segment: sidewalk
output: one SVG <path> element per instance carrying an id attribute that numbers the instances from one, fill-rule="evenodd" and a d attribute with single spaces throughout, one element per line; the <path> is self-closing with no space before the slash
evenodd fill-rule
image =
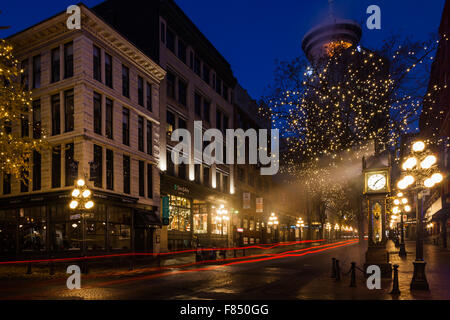
<path id="1" fill-rule="evenodd" d="M 302 288 L 297 298 L 302 299 L 359 300 L 450 300 L 450 250 L 440 248 L 434 245 L 428 244 L 424 244 L 424 258 L 426 262 L 426 274 L 430 289 L 430 291 L 410 291 L 410 285 L 413 273 L 413 262 L 415 259 L 415 242 L 410 241 L 406 242 L 407 258 L 400 258 L 398 255 L 399 248 L 395 248 L 394 242 L 389 241 L 387 247 L 390 254 L 390 263 L 399 265 L 399 283 L 401 294 L 396 296 L 390 294 L 392 287 L 392 279 L 382 279 L 381 284 L 382 290 L 368 290 L 365 277 L 361 271 L 356 270 L 356 288 L 349 287 L 350 283 L 350 274 L 344 276 L 350 269 L 350 264 L 353 260 L 360 269 L 364 262 L 365 246 L 358 246 L 346 252 L 344 256 L 335 257 L 340 260 L 341 274 L 341 281 L 337 282 L 331 278 L 331 260 L 330 263 L 330 273 L 321 276 Z"/>

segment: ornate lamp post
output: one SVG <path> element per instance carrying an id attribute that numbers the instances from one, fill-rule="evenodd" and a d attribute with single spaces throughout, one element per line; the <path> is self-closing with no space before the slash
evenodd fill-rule
<path id="1" fill-rule="evenodd" d="M 396 215 L 400 214 L 400 245 L 399 256 L 402 257 L 406 257 L 407 253 L 406 252 L 404 238 L 404 224 L 403 213 L 408 213 L 411 211 L 411 207 L 408 203 L 408 199 L 404 197 L 402 192 L 397 193 L 397 197 L 394 201 L 395 206 L 392 211 L 393 211 L 394 215 Z"/>
<path id="2" fill-rule="evenodd" d="M 304 227 L 304 223 L 302 218 L 301 217 L 299 218 L 298 219 L 296 223 L 296 227 L 299 229 L 300 233 L 300 240 L 302 240 L 302 228 Z"/>
<path id="3" fill-rule="evenodd" d="M 270 226 L 274 233 L 276 233 L 276 230 L 279 223 L 278 218 L 275 214 L 276 213 L 271 213 L 271 217 L 270 215 L 268 225 Z M 275 234 L 275 239 L 277 242 L 277 237 Z"/>
<path id="4" fill-rule="evenodd" d="M 414 273 L 410 287 L 417 290 L 428 290 L 429 288 L 425 273 L 425 268 L 426 264 L 423 255 L 423 213 L 424 191 L 431 188 L 443 181 L 443 175 L 437 171 L 437 157 L 425 151 L 425 143 L 421 141 L 417 141 L 412 146 L 411 156 L 402 164 L 402 168 L 405 174 L 397 185 L 399 189 L 403 190 L 408 188 L 415 192 L 416 214 L 416 230 L 417 234 L 416 245 L 416 258 L 414 263 Z M 419 198 L 421 201 L 419 210 Z"/>
<path id="5" fill-rule="evenodd" d="M 72 200 L 69 205 L 70 209 L 75 210 L 80 210 L 81 219 L 82 223 L 82 255 L 86 255 L 86 231 L 84 209 L 89 210 L 94 207 L 94 203 L 91 199 L 92 192 L 87 187 L 84 179 L 80 179 L 76 182 L 76 186 L 73 190 L 71 194 Z"/>

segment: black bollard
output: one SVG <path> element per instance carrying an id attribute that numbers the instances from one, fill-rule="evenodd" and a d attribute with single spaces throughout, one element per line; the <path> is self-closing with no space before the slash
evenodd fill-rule
<path id="1" fill-rule="evenodd" d="M 241 250 L 243 251 L 243 255 L 245 258 L 245 249 Z"/>
<path id="2" fill-rule="evenodd" d="M 55 270 L 53 262 L 51 260 L 50 264 L 49 273 L 50 275 L 54 275 L 55 274 Z"/>
<path id="3" fill-rule="evenodd" d="M 357 263 L 353 262 L 351 264 L 351 276 L 350 287 L 356 287 L 356 264 Z"/>
<path id="4" fill-rule="evenodd" d="M 234 249 L 234 258 L 238 257 L 237 256 L 237 251 L 238 250 Z"/>
<path id="5" fill-rule="evenodd" d="M 27 271 L 26 274 L 32 274 L 32 267 L 30 262 L 27 267 Z"/>
<path id="6" fill-rule="evenodd" d="M 339 282 L 341 279 L 340 274 L 340 270 L 339 261 L 340 260 L 336 259 L 336 282 Z"/>
<path id="7" fill-rule="evenodd" d="M 336 278 L 336 259 L 334 258 L 332 258 L 332 267 L 331 278 Z"/>
<path id="8" fill-rule="evenodd" d="M 224 250 L 222 251 L 223 259 L 226 259 L 226 250 Z"/>
<path id="9" fill-rule="evenodd" d="M 401 293 L 399 289 L 399 285 L 398 272 L 399 265 L 394 264 L 396 265 L 392 266 L 394 267 L 394 272 L 393 287 L 392 291 L 389 293 L 395 295 L 399 295 Z"/>
<path id="10" fill-rule="evenodd" d="M 89 272 L 87 262 L 86 260 L 83 260 L 82 265 L 82 270 L 83 268 L 82 273 L 84 274 L 88 274 Z M 85 257 L 86 259 L 86 256 Z"/>
<path id="11" fill-rule="evenodd" d="M 161 266 L 161 257 L 159 253 L 157 256 L 157 264 L 160 269 Z"/>
<path id="12" fill-rule="evenodd" d="M 133 259 L 132 256 L 129 260 L 129 269 L 127 270 L 131 271 L 135 268 L 134 267 Z"/>

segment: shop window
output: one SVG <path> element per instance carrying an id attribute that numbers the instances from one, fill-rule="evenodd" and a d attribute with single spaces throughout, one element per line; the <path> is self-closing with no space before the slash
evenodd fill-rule
<path id="1" fill-rule="evenodd" d="M 51 106 L 52 126 L 52 135 L 56 135 L 60 134 L 60 93 L 51 96 Z"/>
<path id="2" fill-rule="evenodd" d="M 62 147 L 58 146 L 52 149 L 52 188 L 57 188 L 61 187 L 61 148 Z"/>
<path id="3" fill-rule="evenodd" d="M 130 83 L 129 72 L 129 68 L 123 65 L 122 66 L 122 95 L 128 98 L 130 97 Z"/>
<path id="4" fill-rule="evenodd" d="M 250 231 L 254 231 L 255 229 L 255 221 L 252 219 L 250 219 L 249 224 L 249 229 Z"/>
<path id="5" fill-rule="evenodd" d="M 93 78 L 96 80 L 101 82 L 102 81 L 101 76 L 101 52 L 100 48 L 94 45 L 93 48 Z"/>
<path id="6" fill-rule="evenodd" d="M 21 252 L 44 252 L 46 248 L 46 212 L 45 207 L 41 206 L 34 206 L 36 207 L 24 208 L 19 208 L 19 218 L 18 239 L 19 247 Z"/>
<path id="7" fill-rule="evenodd" d="M 211 233 L 214 234 L 223 235 L 227 235 L 228 233 L 228 226 L 229 222 L 228 217 L 228 211 L 222 206 L 213 206 L 211 212 Z"/>
<path id="8" fill-rule="evenodd" d="M 248 229 L 248 220 L 249 219 L 245 218 L 243 220 L 243 229 L 246 230 Z"/>
<path id="9" fill-rule="evenodd" d="M 194 229 L 194 233 L 201 234 L 206 234 L 208 230 L 207 231 L 208 221 L 208 208 L 206 204 L 194 204 L 193 207 L 193 217 Z"/>
<path id="10" fill-rule="evenodd" d="M 113 88 L 113 74 L 112 69 L 113 71 L 112 64 L 112 56 L 106 53 L 105 54 L 105 83 L 108 87 Z"/>
<path id="11" fill-rule="evenodd" d="M 131 209 L 123 207 L 109 207 L 108 210 L 108 247 L 110 251 L 121 250 L 127 250 L 131 248 Z"/>
<path id="12" fill-rule="evenodd" d="M 169 207 L 170 213 L 168 230 L 173 230 L 187 232 L 191 231 L 191 211 L 190 200 L 180 197 L 174 196 L 170 196 L 169 203 Z"/>
<path id="13" fill-rule="evenodd" d="M 0 254 L 5 255 L 16 254 L 16 240 L 17 218 L 17 209 L 11 209 L 9 210 L 0 210 L 0 230 L 3 230 L 0 233 Z"/>
<path id="14" fill-rule="evenodd" d="M 70 132 L 74 130 L 74 91 L 75 90 L 71 89 L 64 92 L 64 102 L 65 128 L 65 132 Z"/>

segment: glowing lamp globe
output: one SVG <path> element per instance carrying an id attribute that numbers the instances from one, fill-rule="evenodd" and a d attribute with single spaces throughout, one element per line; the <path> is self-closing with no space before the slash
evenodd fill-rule
<path id="1" fill-rule="evenodd" d="M 418 141 L 414 143 L 412 149 L 413 147 L 413 151 L 418 152 L 422 152 L 425 148 L 425 143 L 421 141 Z"/>
<path id="2" fill-rule="evenodd" d="M 436 174 L 433 174 L 431 178 L 434 183 L 437 184 L 443 181 L 443 177 L 442 174 L 438 173 L 434 173 Z"/>

